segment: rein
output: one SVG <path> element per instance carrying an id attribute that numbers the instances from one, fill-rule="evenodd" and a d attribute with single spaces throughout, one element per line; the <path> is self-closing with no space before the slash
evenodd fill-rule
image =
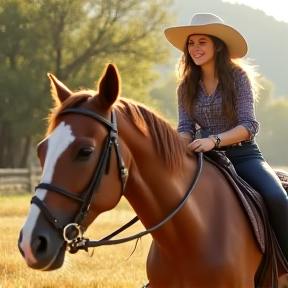
<path id="1" fill-rule="evenodd" d="M 49 183 L 45 183 L 41 182 L 35 189 L 44 189 L 56 192 L 76 200 L 82 203 L 79 211 L 74 221 L 64 227 L 61 226 L 49 210 L 45 203 L 35 195 L 31 198 L 31 204 L 36 204 L 46 218 L 54 227 L 56 229 L 62 233 L 64 241 L 66 241 L 69 248 L 69 252 L 73 254 L 82 249 L 87 251 L 89 247 L 96 247 L 106 245 L 111 245 L 124 243 L 132 240 L 137 239 L 154 231 L 163 225 L 173 217 L 183 206 L 193 191 L 199 179 L 203 164 L 203 154 L 198 152 L 198 162 L 195 176 L 189 188 L 184 197 L 176 209 L 171 212 L 166 218 L 156 225 L 146 230 L 130 236 L 128 237 L 112 240 L 111 239 L 135 223 L 139 220 L 138 215 L 120 228 L 103 238 L 99 240 L 92 241 L 87 238 L 83 237 L 85 229 L 81 225 L 88 213 L 94 193 L 98 191 L 104 173 L 108 174 L 109 170 L 111 152 L 113 146 L 115 150 L 117 158 L 117 162 L 121 184 L 121 191 L 120 198 L 123 194 L 128 176 L 128 170 L 125 166 L 123 159 L 120 153 L 118 142 L 118 133 L 116 115 L 114 109 L 111 113 L 111 122 L 99 115 L 88 110 L 79 108 L 71 108 L 63 111 L 59 116 L 69 114 L 80 114 L 92 117 L 106 126 L 109 132 L 107 136 L 100 160 L 96 167 L 95 172 L 89 185 L 85 192 L 79 196 L 54 185 Z"/>

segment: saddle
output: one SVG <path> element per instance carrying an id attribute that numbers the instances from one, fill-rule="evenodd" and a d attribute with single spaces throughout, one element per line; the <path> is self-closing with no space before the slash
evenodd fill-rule
<path id="1" fill-rule="evenodd" d="M 226 156 L 224 152 L 213 150 L 204 153 L 204 159 L 218 168 L 227 179 L 234 189 L 249 219 L 258 244 L 263 254 L 262 261 L 255 277 L 255 287 L 259 288 L 268 287 L 278 287 L 278 274 L 279 270 L 284 273 L 288 273 L 288 264 L 284 257 L 271 227 L 270 226 L 265 205 L 260 194 L 256 191 L 238 175 L 229 159 Z M 288 195 L 288 173 L 281 170 L 275 170 L 275 171 Z"/>
<path id="2" fill-rule="evenodd" d="M 288 172 L 284 171 L 280 169 L 274 169 L 274 170 L 276 174 L 280 180 L 282 185 L 288 195 Z"/>

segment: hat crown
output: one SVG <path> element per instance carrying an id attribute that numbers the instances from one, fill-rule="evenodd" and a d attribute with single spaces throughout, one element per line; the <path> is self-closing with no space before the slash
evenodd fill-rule
<path id="1" fill-rule="evenodd" d="M 224 23 L 222 19 L 216 15 L 211 13 L 197 13 L 192 16 L 189 25 L 169 27 L 164 30 L 164 33 L 167 39 L 174 47 L 183 52 L 184 52 L 187 46 L 187 37 L 190 35 L 208 35 L 216 37 L 222 40 L 226 45 L 230 53 L 232 59 L 242 58 L 246 55 L 248 48 L 246 41 L 239 31 L 228 25 Z"/>
<path id="2" fill-rule="evenodd" d="M 224 21 L 219 17 L 211 13 L 196 13 L 198 14 L 194 14 L 191 19 L 189 25 L 197 26 L 200 25 L 205 25 L 215 23 L 224 24 Z"/>

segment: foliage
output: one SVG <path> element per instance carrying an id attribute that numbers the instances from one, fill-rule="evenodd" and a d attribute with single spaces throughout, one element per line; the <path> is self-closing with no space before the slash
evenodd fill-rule
<path id="1" fill-rule="evenodd" d="M 258 136 L 257 141 L 264 156 L 268 162 L 272 165 L 287 166 L 288 160 L 288 156 L 286 152 L 287 146 L 288 124 L 288 100 L 281 98 L 277 99 L 273 98 L 274 90 L 274 85 L 263 77 L 259 80 L 261 84 L 264 88 L 261 93 L 261 97 L 258 104 L 256 108 L 256 113 L 258 120 L 260 123 L 260 131 Z"/>
<path id="2" fill-rule="evenodd" d="M 170 59 L 169 45 L 163 36 L 163 27 L 176 24 L 176 19 L 171 14 L 176 15 L 173 10 L 178 9 L 179 20 L 183 25 L 188 22 L 192 12 L 181 8 L 189 6 L 191 1 L 181 0 L 173 5 L 173 0 L 142 1 L 138 0 L 24 0 L 0 0 L 0 159 L 0 167 L 26 167 L 29 160 L 28 156 L 31 146 L 35 147 L 37 142 L 42 139 L 45 128 L 45 119 L 52 105 L 49 89 L 49 83 L 46 73 L 50 71 L 66 84 L 74 89 L 95 87 L 95 82 L 101 75 L 106 62 L 116 62 L 122 78 L 122 95 L 156 107 L 161 110 L 171 123 L 177 125 L 176 83 L 173 72 L 176 61 Z M 254 29 L 266 27 L 272 30 L 270 34 L 278 37 L 273 31 L 287 29 L 287 23 L 280 23 L 262 13 L 242 5 L 233 5 L 219 1 L 213 2 L 204 0 L 199 2 L 193 1 L 195 11 L 208 10 L 219 15 L 226 21 L 242 29 L 249 43 L 249 57 L 256 58 L 261 73 L 277 82 L 277 89 L 284 90 L 285 80 L 280 86 L 279 81 L 286 75 L 283 71 L 285 63 L 267 59 L 265 50 L 271 50 L 269 44 L 278 42 L 265 43 L 265 34 L 258 33 L 258 37 L 251 36 L 251 25 L 232 17 L 234 9 L 239 9 L 240 13 L 249 15 L 249 23 L 257 18 L 262 24 Z M 256 108 L 256 114 L 261 126 L 257 140 L 266 159 L 273 165 L 287 165 L 288 161 L 285 151 L 287 128 L 287 94 L 279 99 L 275 86 L 265 78 L 261 78 L 262 84 L 261 98 Z M 164 63 L 171 73 L 167 75 L 160 66 Z M 165 81 L 156 82 L 160 72 Z M 179 56 L 175 49 L 171 49 L 174 58 Z M 279 69 L 273 69 L 274 61 Z M 264 61 L 272 61 L 269 65 Z"/>
<path id="3" fill-rule="evenodd" d="M 51 72 L 68 85 L 74 89 L 83 87 L 95 88 L 95 81 L 101 76 L 104 66 L 108 62 L 115 62 L 119 69 L 122 80 L 122 94 L 127 97 L 131 97 L 141 102 L 150 103 L 148 91 L 149 84 L 159 76 L 152 69 L 153 65 L 163 63 L 169 56 L 169 50 L 166 42 L 157 40 L 162 36 L 163 29 L 173 19 L 164 7 L 173 1 L 159 0 L 152 1 L 130 0 L 60 0 L 0 0 L 0 70 L 1 76 L 0 87 L 0 167 L 22 167 L 27 165 L 27 156 L 35 135 L 43 135 L 45 127 L 43 120 L 47 115 L 52 105 L 46 73 Z"/>
<path id="4" fill-rule="evenodd" d="M 166 82 L 163 82 L 156 87 L 153 88 L 150 92 L 150 94 L 151 98 L 155 100 L 157 105 L 164 115 L 169 119 L 172 124 L 176 125 L 178 120 L 177 113 L 177 107 L 176 86 L 176 79 L 174 74 L 170 74 L 166 79 Z"/>

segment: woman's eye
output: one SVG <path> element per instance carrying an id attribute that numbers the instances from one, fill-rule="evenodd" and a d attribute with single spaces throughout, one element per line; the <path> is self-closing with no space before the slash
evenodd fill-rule
<path id="1" fill-rule="evenodd" d="M 85 160 L 89 158 L 89 156 L 93 153 L 94 149 L 93 147 L 85 147 L 81 148 L 79 152 L 78 151 L 77 159 L 81 160 Z"/>

